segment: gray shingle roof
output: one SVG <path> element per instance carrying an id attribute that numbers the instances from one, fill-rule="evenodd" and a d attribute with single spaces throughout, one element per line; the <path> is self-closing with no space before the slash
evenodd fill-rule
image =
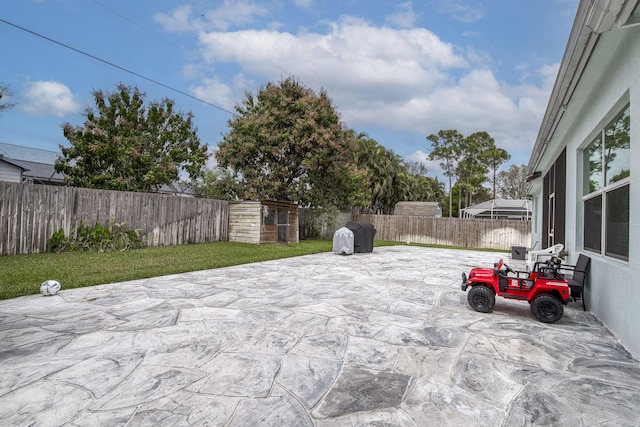
<path id="1" fill-rule="evenodd" d="M 22 146 L 0 142 L 0 154 L 2 154 L 6 157 L 16 160 L 21 160 L 40 163 L 49 164 L 53 165 L 57 159 L 62 154 L 59 152 L 46 150 Z"/>
<path id="2" fill-rule="evenodd" d="M 24 169 L 23 178 L 37 183 L 50 184 L 64 184 L 64 177 L 62 174 L 55 172 L 54 165 L 56 160 L 61 154 L 57 152 L 3 143 L 0 142 L 0 155 L 4 160 Z"/>

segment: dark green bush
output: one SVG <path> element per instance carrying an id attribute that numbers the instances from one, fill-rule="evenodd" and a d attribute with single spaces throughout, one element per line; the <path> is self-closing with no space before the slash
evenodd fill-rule
<path id="1" fill-rule="evenodd" d="M 92 251 L 97 252 L 124 251 L 134 249 L 142 248 L 146 246 L 140 234 L 140 230 L 129 228 L 126 223 L 117 223 L 112 219 L 108 228 L 97 223 L 92 227 L 88 227 L 81 221 L 78 227 L 74 228 L 69 236 L 65 236 L 64 231 L 61 229 L 53 234 L 49 243 L 49 251 L 54 252 Z"/>

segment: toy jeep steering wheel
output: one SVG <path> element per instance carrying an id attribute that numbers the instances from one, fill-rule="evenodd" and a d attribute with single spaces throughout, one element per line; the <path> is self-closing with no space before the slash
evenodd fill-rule
<path id="1" fill-rule="evenodd" d="M 505 273 L 514 272 L 514 271 L 512 268 L 505 264 L 503 259 L 500 259 L 496 267 L 496 270 L 499 271 L 504 267 L 505 269 Z"/>

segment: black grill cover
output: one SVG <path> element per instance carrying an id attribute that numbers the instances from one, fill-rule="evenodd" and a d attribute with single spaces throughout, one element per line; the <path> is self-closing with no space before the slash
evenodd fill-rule
<path id="1" fill-rule="evenodd" d="M 345 227 L 352 231 L 354 235 L 354 253 L 368 253 L 373 251 L 373 244 L 376 231 L 373 224 L 356 222 L 348 222 Z"/>

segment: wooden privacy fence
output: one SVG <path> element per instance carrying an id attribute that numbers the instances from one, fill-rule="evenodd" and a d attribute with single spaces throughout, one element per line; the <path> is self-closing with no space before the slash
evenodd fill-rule
<path id="1" fill-rule="evenodd" d="M 6 255 L 45 252 L 52 234 L 61 228 L 67 236 L 82 222 L 89 227 L 97 223 L 107 227 L 113 219 L 116 223 L 125 223 L 131 228 L 140 229 L 149 246 L 226 241 L 229 237 L 229 202 L 225 201 L 146 193 L 123 192 L 69 187 L 0 182 L 0 255 Z M 509 250 L 512 245 L 528 247 L 531 237 L 531 221 L 476 219 L 436 218 L 419 216 L 375 215 L 342 213 L 335 220 L 338 229 L 349 221 L 372 223 L 377 231 L 374 239 L 401 242 L 407 242 L 476 248 L 487 248 Z M 308 238 L 311 232 L 312 215 L 309 210 L 299 209 L 300 238 Z M 321 238 L 331 238 L 335 230 L 327 223 L 319 232 Z"/>
<path id="2" fill-rule="evenodd" d="M 107 227 L 112 220 L 118 223 L 126 223 L 130 228 L 140 229 L 150 246 L 213 242 L 228 239 L 229 203 L 224 201 L 156 194 L 87 189 L 83 188 L 0 182 L 0 255 L 45 252 L 51 235 L 62 228 L 67 236 L 82 222 L 89 227 L 97 223 Z"/>
<path id="3" fill-rule="evenodd" d="M 523 220 L 507 220 L 444 218 L 413 216 L 353 214 L 352 221 L 369 223 L 373 224 L 376 229 L 375 239 L 380 240 L 429 244 L 474 248 L 485 248 L 505 250 L 510 250 L 512 246 L 530 246 L 531 234 L 531 222 Z"/>

